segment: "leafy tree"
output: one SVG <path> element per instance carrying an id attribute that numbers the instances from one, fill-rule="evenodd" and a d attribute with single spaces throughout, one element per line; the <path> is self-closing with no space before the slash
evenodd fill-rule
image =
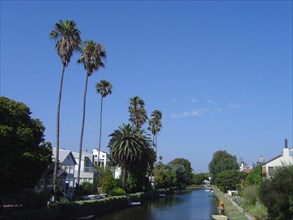
<path id="1" fill-rule="evenodd" d="M 57 182 L 56 180 L 57 176 L 57 169 L 59 165 L 59 146 L 60 124 L 60 114 L 61 102 L 63 83 L 65 69 L 68 65 L 70 61 L 72 55 L 75 50 L 77 50 L 81 41 L 80 36 L 80 31 L 76 27 L 75 21 L 65 20 L 66 21 L 59 20 L 59 22 L 55 24 L 54 29 L 49 33 L 49 38 L 57 41 L 55 48 L 61 60 L 62 64 L 62 68 L 60 84 L 59 91 L 57 109 L 57 113 L 56 146 L 56 153 L 54 171 L 54 192 Z"/>
<path id="2" fill-rule="evenodd" d="M 175 186 L 176 177 L 176 173 L 174 172 L 172 172 L 171 168 L 167 165 L 162 164 L 160 161 L 156 166 L 154 170 L 154 172 L 156 188 L 164 188 L 166 189 Z"/>
<path id="3" fill-rule="evenodd" d="M 110 169 L 106 168 L 106 169 L 99 167 L 98 168 L 98 184 L 101 188 L 101 192 L 104 193 L 108 193 L 115 187 L 116 183 L 112 173 Z"/>
<path id="4" fill-rule="evenodd" d="M 94 71 L 98 70 L 102 67 L 104 67 L 104 63 L 103 62 L 106 57 L 106 54 L 104 49 L 102 45 L 100 44 L 95 43 L 95 42 L 91 40 L 89 41 L 85 41 L 81 49 L 81 53 L 82 53 L 79 59 L 78 58 L 78 63 L 82 63 L 84 66 L 85 71 L 86 69 L 86 77 L 84 93 L 83 102 L 82 124 L 81 129 L 80 145 L 79 152 L 79 161 L 81 161 L 82 149 L 83 140 L 84 126 L 85 119 L 86 101 L 87 88 L 88 84 L 88 79 L 92 74 Z M 80 173 L 81 163 L 79 163 L 78 166 L 77 185 L 79 185 L 80 177 Z"/>
<path id="5" fill-rule="evenodd" d="M 110 140 L 108 145 L 110 149 L 110 155 L 122 169 L 122 183 L 124 190 L 126 187 L 126 171 L 132 171 L 146 173 L 147 170 L 152 167 L 156 157 L 155 153 L 151 147 L 151 141 L 150 139 L 143 130 L 137 127 L 132 126 L 129 124 L 123 124 L 119 128 L 109 135 L 110 136 Z"/>
<path id="6" fill-rule="evenodd" d="M 96 83 L 96 90 L 101 96 L 100 113 L 100 127 L 99 140 L 99 144 L 98 161 L 98 166 L 100 166 L 100 157 L 101 145 L 102 127 L 102 116 L 103 100 L 106 96 L 112 94 L 112 84 L 109 82 L 105 80 L 102 80 L 98 83 Z"/>
<path id="7" fill-rule="evenodd" d="M 224 172 L 218 173 L 214 181 L 217 186 L 221 191 L 225 192 L 228 190 L 236 190 L 237 185 L 240 184 L 241 176 L 241 175 L 240 171 L 236 170 L 225 170 Z"/>
<path id="8" fill-rule="evenodd" d="M 212 178 L 212 182 L 213 181 L 217 174 L 227 170 L 237 170 L 239 169 L 236 156 L 233 156 L 228 153 L 225 151 L 218 151 L 213 154 L 213 157 L 210 163 L 209 164 L 209 172 Z"/>
<path id="9" fill-rule="evenodd" d="M 209 178 L 208 174 L 204 173 L 200 173 L 196 174 L 193 174 L 192 181 L 192 183 L 196 185 L 200 185 L 203 184 L 204 180 L 208 180 Z"/>
<path id="10" fill-rule="evenodd" d="M 45 128 L 40 120 L 31 118 L 31 113 L 29 108 L 24 104 L 4 97 L 0 97 L 0 179 L 0 194 L 8 194 L 16 192 L 25 188 L 30 188 L 35 186 L 41 175 L 51 163 L 52 150 L 50 143 L 44 141 L 44 132 Z"/>
<path id="11" fill-rule="evenodd" d="M 261 183 L 260 188 L 259 196 L 262 203 L 267 207 L 268 213 L 271 219 L 281 220 L 286 219 L 293 219 L 293 186 L 292 182 L 293 178 L 293 165 L 288 166 L 283 166 L 276 170 L 274 174 L 271 178 L 267 179 Z"/>
<path id="12" fill-rule="evenodd" d="M 134 98 L 130 98 L 130 102 L 129 109 L 130 116 L 129 121 L 132 122 L 133 125 L 140 128 L 146 121 L 148 119 L 147 117 L 147 113 L 144 107 L 145 104 L 144 101 L 137 96 L 132 97 Z"/>
<path id="13" fill-rule="evenodd" d="M 255 166 L 252 170 L 246 177 L 244 181 L 244 185 L 246 186 L 253 185 L 259 185 L 261 183 L 262 179 L 262 166 Z"/>
<path id="14" fill-rule="evenodd" d="M 191 164 L 187 159 L 181 158 L 177 158 L 173 160 L 167 164 L 171 167 L 178 166 L 176 165 L 181 165 L 184 169 L 184 185 L 189 185 L 191 184 L 192 176 L 193 176 L 192 171 Z M 181 171 L 181 167 L 179 170 Z"/>
<path id="15" fill-rule="evenodd" d="M 162 128 L 162 124 L 161 119 L 162 119 L 162 115 L 161 111 L 157 110 L 154 110 L 151 115 L 152 118 L 149 121 L 149 125 L 148 130 L 150 130 L 153 136 L 153 140 L 155 147 L 155 151 L 157 154 L 157 137 L 158 133 L 161 129 Z"/>

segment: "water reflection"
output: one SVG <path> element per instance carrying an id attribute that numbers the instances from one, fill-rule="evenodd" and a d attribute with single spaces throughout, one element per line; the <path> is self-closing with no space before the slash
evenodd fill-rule
<path id="1" fill-rule="evenodd" d="M 217 205 L 215 199 L 208 196 L 208 193 L 203 190 L 195 190 L 190 192 L 179 194 L 173 195 L 166 198 L 161 198 L 158 200 L 146 203 L 144 203 L 140 206 L 127 208 L 105 216 L 96 219 L 103 220 L 126 220 L 130 219 L 143 220 L 183 220 L 211 220 L 211 215 L 217 213 Z"/>

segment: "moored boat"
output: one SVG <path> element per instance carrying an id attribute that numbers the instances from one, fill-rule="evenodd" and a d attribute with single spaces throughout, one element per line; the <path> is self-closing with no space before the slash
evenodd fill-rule
<path id="1" fill-rule="evenodd" d="M 212 218 L 215 220 L 228 220 L 228 217 L 224 215 L 212 215 Z"/>

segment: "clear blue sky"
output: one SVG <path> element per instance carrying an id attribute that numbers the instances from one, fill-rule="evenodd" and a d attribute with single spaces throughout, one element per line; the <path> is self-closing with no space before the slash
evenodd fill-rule
<path id="1" fill-rule="evenodd" d="M 136 95 L 144 100 L 148 116 L 155 109 L 163 111 L 163 127 L 158 139 L 158 156 L 162 156 L 165 163 L 177 157 L 185 158 L 190 161 L 195 172 L 207 171 L 214 152 L 224 150 L 251 165 L 262 155 L 268 160 L 282 152 L 285 137 L 292 148 L 292 1 L 128 1 L 1 1 L 1 95 L 24 103 L 30 107 L 33 117 L 41 119 L 46 128 L 46 139 L 55 145 L 57 99 L 61 69 L 61 63 L 55 49 L 55 42 L 49 40 L 48 35 L 58 20 L 70 19 L 75 21 L 84 40 L 92 39 L 106 46 L 107 57 L 106 68 L 95 72 L 89 80 L 84 141 L 84 149 L 90 151 L 98 145 L 100 96 L 95 92 L 95 83 L 104 78 L 113 84 L 113 94 L 104 100 L 104 124 L 102 150 L 107 151 L 108 136 L 112 131 L 128 121 L 128 99 Z M 61 111 L 61 146 L 78 152 L 80 133 L 85 72 L 82 66 L 75 64 L 78 56 L 74 55 L 65 73 Z"/>

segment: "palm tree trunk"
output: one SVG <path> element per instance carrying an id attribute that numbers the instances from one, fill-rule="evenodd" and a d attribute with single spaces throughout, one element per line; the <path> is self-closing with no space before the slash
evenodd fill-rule
<path id="1" fill-rule="evenodd" d="M 100 161 L 100 157 L 101 143 L 102 129 L 102 114 L 103 100 L 103 96 L 101 96 L 101 100 L 100 111 L 100 126 L 99 141 L 99 145 L 98 160 L 98 166 L 101 166 L 99 165 Z"/>
<path id="2" fill-rule="evenodd" d="M 62 68 L 60 84 L 58 99 L 57 110 L 57 120 L 56 137 L 56 145 L 55 162 L 54 167 L 53 184 L 53 190 L 55 194 L 56 192 L 57 180 L 57 176 L 59 164 L 59 144 L 60 126 L 60 114 L 61 102 L 63 83 L 65 69 L 65 65 L 63 64 Z"/>
<path id="3" fill-rule="evenodd" d="M 79 157 L 78 171 L 77 178 L 77 186 L 79 186 L 80 180 L 80 176 L 81 162 L 82 150 L 83 138 L 84 128 L 85 118 L 86 102 L 86 98 L 88 82 L 88 74 L 86 74 L 85 88 L 84 92 L 83 105 L 82 120 L 81 135 L 80 140 Z"/>

